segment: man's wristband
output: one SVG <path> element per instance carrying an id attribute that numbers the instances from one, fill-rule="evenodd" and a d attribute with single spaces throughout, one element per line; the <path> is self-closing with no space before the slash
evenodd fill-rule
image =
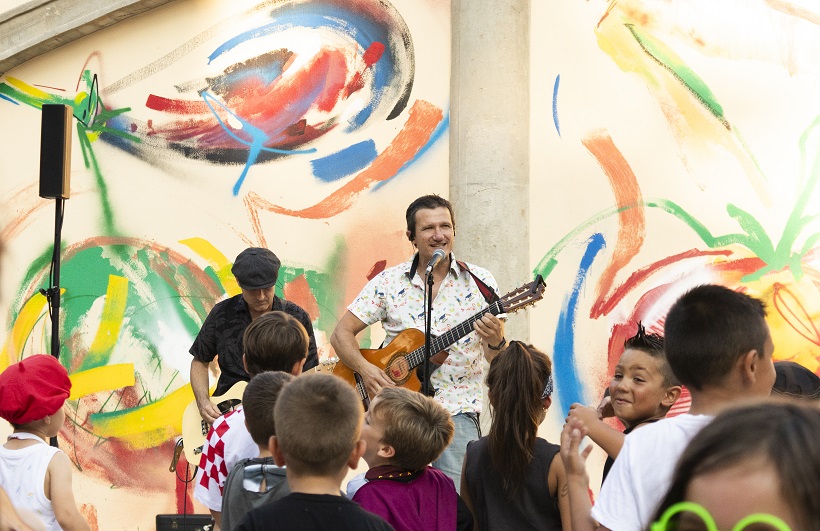
<path id="1" fill-rule="evenodd" d="M 489 349 L 498 351 L 502 349 L 506 344 L 506 340 L 503 336 L 502 339 L 498 344 L 499 345 L 492 345 L 488 343 L 487 345 Z"/>

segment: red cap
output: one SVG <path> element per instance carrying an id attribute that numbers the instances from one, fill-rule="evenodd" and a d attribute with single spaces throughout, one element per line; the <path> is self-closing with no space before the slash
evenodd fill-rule
<path id="1" fill-rule="evenodd" d="M 8 367 L 0 376 L 0 417 L 15 425 L 21 425 L 42 419 L 57 412 L 63 405 L 70 393 L 71 383 L 66 370 L 57 359 L 49 355 L 38 353 Z"/>

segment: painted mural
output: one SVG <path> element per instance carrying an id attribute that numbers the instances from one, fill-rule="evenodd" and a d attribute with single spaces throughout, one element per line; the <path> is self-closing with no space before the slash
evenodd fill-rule
<path id="1" fill-rule="evenodd" d="M 134 18 L 31 61 L 0 78 L 0 146 L 0 231 L 5 247 L 0 305 L 3 317 L 0 369 L 28 354 L 51 351 L 47 300 L 39 290 L 48 287 L 55 221 L 53 201 L 38 198 L 40 106 L 48 102 L 71 105 L 74 116 L 71 193 L 62 223 L 61 275 L 61 358 L 73 381 L 69 420 L 59 439 L 75 465 L 75 493 L 84 513 L 97 529 L 153 529 L 156 513 L 207 512 L 192 500 L 183 457 L 175 473 L 169 470 L 184 408 L 194 398 L 188 382 L 189 348 L 212 304 L 240 291 L 229 270 L 236 254 L 249 245 L 269 246 L 283 261 L 276 293 L 303 306 L 313 319 L 321 356 L 329 356 L 328 337 L 345 306 L 371 276 L 413 252 L 403 236 L 403 208 L 422 190 L 447 194 L 450 3 L 441 1 L 321 0 L 219 2 L 207 0 L 183 0 Z"/>
<path id="2" fill-rule="evenodd" d="M 534 271 L 547 277 L 549 303 L 533 310 L 534 343 L 549 346 L 554 357 L 559 407 L 549 428 L 555 435 L 571 402 L 597 404 L 622 350 L 623 341 L 634 334 L 636 320 L 662 334 L 664 316 L 675 299 L 687 289 L 702 283 L 722 283 L 765 300 L 777 359 L 794 360 L 820 375 L 820 231 L 817 183 L 820 172 L 820 100 L 815 96 L 820 74 L 815 58 L 820 45 L 820 11 L 811 3 L 785 0 L 665 1 L 615 0 L 608 2 L 533 3 L 533 75 L 533 196 L 538 204 L 532 222 Z M 678 409 L 689 407 L 685 396 Z"/>

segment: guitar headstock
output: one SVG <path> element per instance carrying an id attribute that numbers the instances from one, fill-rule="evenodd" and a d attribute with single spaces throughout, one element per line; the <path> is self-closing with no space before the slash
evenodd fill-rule
<path id="1" fill-rule="evenodd" d="M 534 304 L 543 298 L 546 285 L 541 275 L 538 275 L 532 282 L 524 285 L 502 296 L 498 301 L 502 307 L 502 312 L 511 313 L 523 308 Z"/>

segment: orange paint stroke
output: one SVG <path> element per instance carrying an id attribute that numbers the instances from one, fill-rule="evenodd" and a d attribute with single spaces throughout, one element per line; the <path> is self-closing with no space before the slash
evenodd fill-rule
<path id="1" fill-rule="evenodd" d="M 626 159 L 616 146 L 609 134 L 604 131 L 596 131 L 582 140 L 583 144 L 596 159 L 609 180 L 618 208 L 623 208 L 630 205 L 638 205 L 642 203 L 642 195 L 635 175 Z M 597 299 L 591 310 L 591 318 L 598 318 L 602 313 L 602 308 L 605 304 L 604 300 L 610 292 L 616 274 L 634 258 L 640 250 L 644 241 L 645 231 L 645 213 L 643 208 L 628 208 L 618 213 L 619 226 L 616 246 L 610 261 L 598 282 Z"/>
<path id="2" fill-rule="evenodd" d="M 431 103 L 418 99 L 409 111 L 409 117 L 403 128 L 396 136 L 388 147 L 365 169 L 346 184 L 315 205 L 301 210 L 292 210 L 272 203 L 253 192 L 248 193 L 245 199 L 256 235 L 262 241 L 261 225 L 259 221 L 259 210 L 296 217 L 312 219 L 325 219 L 336 215 L 350 208 L 358 196 L 372 185 L 388 180 L 398 173 L 405 163 L 412 159 L 429 140 L 436 127 L 443 118 L 443 110 Z"/>
<path id="3" fill-rule="evenodd" d="M 772 286 L 774 291 L 772 298 L 774 305 L 776 309 L 784 319 L 786 323 L 800 335 L 816 345 L 820 345 L 820 333 L 814 323 L 812 318 L 799 298 L 784 285 L 780 283 L 776 283 Z"/>
<path id="4" fill-rule="evenodd" d="M 301 307 L 306 311 L 313 322 L 317 321 L 319 317 L 319 309 L 317 300 L 311 291 L 309 284 L 304 274 L 295 278 L 290 282 L 286 283 L 283 289 L 285 299 L 295 303 Z"/>

